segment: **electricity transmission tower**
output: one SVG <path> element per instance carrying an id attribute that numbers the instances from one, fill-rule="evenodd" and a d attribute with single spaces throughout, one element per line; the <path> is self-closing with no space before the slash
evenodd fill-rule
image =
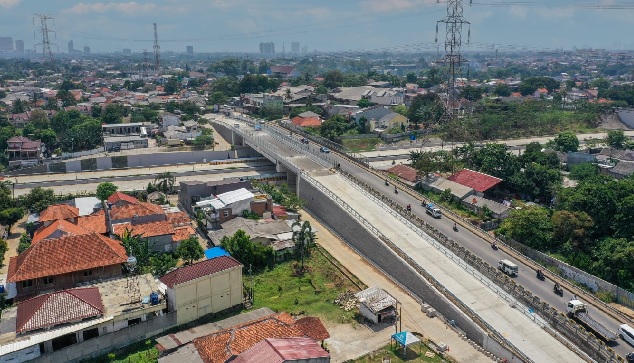
<path id="1" fill-rule="evenodd" d="M 436 28 L 436 43 L 438 40 L 438 24 L 443 22 L 446 26 L 445 51 L 445 57 L 440 61 L 448 66 L 448 74 L 447 93 L 446 108 L 443 120 L 448 121 L 453 117 L 454 109 L 456 105 L 456 76 L 459 71 L 461 64 L 468 61 L 460 55 L 460 49 L 462 42 L 462 29 L 464 24 L 469 25 L 467 43 L 469 42 L 470 34 L 470 23 L 463 17 L 463 7 L 462 0 L 447 0 L 447 14 L 444 19 L 437 21 Z"/>
<path id="2" fill-rule="evenodd" d="M 160 47 L 158 43 L 157 23 L 153 23 L 154 27 L 154 47 L 153 45 L 154 53 L 154 63 L 155 71 L 158 75 L 159 72 L 160 66 Z"/>
<path id="3" fill-rule="evenodd" d="M 144 49 L 143 52 L 143 65 L 142 63 L 143 76 L 146 77 L 148 76 L 148 65 L 149 63 L 148 58 L 148 54 L 147 50 Z"/>
<path id="4" fill-rule="evenodd" d="M 41 33 L 41 43 L 37 43 L 35 46 L 37 49 L 37 46 L 41 46 L 44 59 L 48 60 L 52 62 L 53 60 L 53 54 L 51 50 L 51 44 L 49 40 L 49 33 L 55 33 L 55 31 L 48 29 L 47 20 L 53 20 L 53 18 L 47 15 L 41 14 L 36 14 L 33 19 L 33 23 L 35 26 L 36 19 L 39 19 L 40 27 L 36 30 Z"/>

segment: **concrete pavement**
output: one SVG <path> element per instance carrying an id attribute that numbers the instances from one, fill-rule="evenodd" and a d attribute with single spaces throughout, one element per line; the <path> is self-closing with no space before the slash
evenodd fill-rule
<path id="1" fill-rule="evenodd" d="M 421 333 L 436 343 L 445 342 L 450 348 L 449 356 L 460 362 L 491 362 L 492 360 L 459 337 L 457 333 L 437 318 L 430 318 L 421 311 L 421 307 L 417 301 L 386 277 L 381 271 L 377 270 L 319 222 L 307 213 L 302 213 L 302 218 L 310 222 L 316 229 L 317 242 L 353 274 L 368 286 L 376 286 L 384 289 L 398 300 L 401 306 L 403 330 Z M 346 350 L 337 353 L 344 360 L 357 358 L 352 354 L 347 355 Z M 374 350 L 381 348 L 381 346 L 375 346 Z"/>

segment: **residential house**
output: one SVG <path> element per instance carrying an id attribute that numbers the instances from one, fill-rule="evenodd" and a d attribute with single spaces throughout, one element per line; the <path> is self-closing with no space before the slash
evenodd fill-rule
<path id="1" fill-rule="evenodd" d="M 29 121 L 30 116 L 30 112 L 23 112 L 25 113 L 13 114 L 9 114 L 8 117 L 8 121 L 16 128 L 20 128 L 18 129 L 24 128 Z"/>
<path id="2" fill-rule="evenodd" d="M 295 337 L 293 338 L 283 338 L 279 339 L 273 338 L 268 338 L 261 341 L 237 356 L 232 362 L 235 363 L 291 363 L 295 362 L 300 363 L 330 363 L 330 353 L 320 346 L 317 342 L 310 338 L 304 337 Z"/>
<path id="3" fill-rule="evenodd" d="M 462 202 L 465 206 L 473 211 L 478 214 L 482 212 L 485 207 L 490 211 L 492 218 L 499 219 L 503 219 L 508 217 L 510 209 L 510 206 L 500 203 L 494 201 L 477 195 L 472 195 L 474 196 L 469 196 L 463 199 Z"/>
<path id="4" fill-rule="evenodd" d="M 363 316 L 376 324 L 384 322 L 389 319 L 395 319 L 397 314 L 396 309 L 398 304 L 397 300 L 384 290 L 377 287 L 370 287 L 355 294 L 356 299 L 359 303 L 359 313 Z"/>
<path id="5" fill-rule="evenodd" d="M 267 75 L 278 76 L 284 78 L 292 78 L 296 77 L 300 74 L 299 73 L 294 66 L 286 65 L 282 65 L 284 66 L 270 66 L 267 72 Z"/>
<path id="6" fill-rule="evenodd" d="M 139 200 L 133 197 L 122 192 L 117 191 L 113 194 L 107 199 L 107 203 L 110 208 L 113 207 L 120 207 L 125 205 L 134 204 L 139 204 L 140 202 Z"/>
<path id="7" fill-rule="evenodd" d="M 161 131 L 166 131 L 168 126 L 179 126 L 180 124 L 180 116 L 174 114 L 168 113 L 161 115 L 161 121 L 160 123 L 161 127 Z"/>
<path id="8" fill-rule="evenodd" d="M 247 180 L 243 180 L 236 178 L 230 178 L 217 181 L 206 182 L 198 181 L 181 181 L 179 185 L 179 204 L 190 214 L 194 214 L 194 207 L 197 202 L 212 195 L 216 195 L 242 188 L 251 188 L 251 182 Z"/>
<path id="9" fill-rule="evenodd" d="M 468 187 L 473 189 L 476 195 L 480 196 L 484 196 L 484 193 L 488 191 L 503 181 L 503 180 L 486 174 L 474 171 L 467 169 L 463 169 L 458 172 L 452 175 L 449 180 Z"/>
<path id="10" fill-rule="evenodd" d="M 623 179 L 628 177 L 634 173 L 634 161 L 621 160 L 616 163 L 615 167 L 603 169 L 606 174 L 618 179 Z"/>
<path id="11" fill-rule="evenodd" d="M 19 255 L 10 259 L 9 263 L 7 281 L 16 284 L 18 299 L 48 291 L 64 289 L 73 287 L 77 284 L 95 280 L 118 277 L 122 275 L 122 264 L 127 261 L 127 255 L 120 242 L 96 233 L 90 233 L 79 235 L 68 235 L 63 237 L 51 239 L 43 239 L 32 245 Z"/>
<path id="12" fill-rule="evenodd" d="M 199 357 L 206 363 L 223 363 L 235 356 L 239 355 L 263 340 L 269 338 L 309 338 L 317 342 L 322 341 L 330 337 L 329 333 L 318 318 L 312 317 L 306 317 L 296 320 L 288 312 L 271 315 L 202 337 L 194 340 L 193 344 Z"/>
<path id="13" fill-rule="evenodd" d="M 449 189 L 453 199 L 457 201 L 461 201 L 468 196 L 474 194 L 475 190 L 470 187 L 448 180 L 437 175 L 430 175 L 426 177 L 422 176 L 421 185 L 425 190 L 432 190 L 437 193 L 441 193 Z"/>
<path id="14" fill-rule="evenodd" d="M 45 227 L 49 225 L 55 221 L 60 220 L 65 220 L 74 224 L 78 224 L 77 223 L 80 213 L 78 208 L 70 206 L 66 204 L 56 204 L 48 207 L 40 213 L 38 222 L 42 223 Z"/>
<path id="15" fill-rule="evenodd" d="M 369 126 L 370 130 L 380 131 L 387 130 L 395 128 L 404 131 L 409 125 L 408 119 L 404 116 L 400 114 L 394 112 L 390 112 L 382 117 L 378 120 L 370 120 Z"/>
<path id="16" fill-rule="evenodd" d="M 534 92 L 533 97 L 538 99 L 542 99 L 547 97 L 549 93 L 547 89 L 542 87 L 538 89 Z"/>
<path id="17" fill-rule="evenodd" d="M 46 149 L 44 144 L 39 140 L 34 141 L 26 137 L 20 136 L 15 136 L 7 139 L 7 153 L 10 167 L 37 165 L 41 163 L 43 158 L 43 154 Z"/>
<path id="18" fill-rule="evenodd" d="M 389 173 L 399 177 L 402 181 L 411 186 L 415 186 L 418 181 L 417 170 L 409 166 L 401 164 L 392 167 L 386 170 Z"/>
<path id="19" fill-rule="evenodd" d="M 197 202 L 194 207 L 194 213 L 203 212 L 205 216 L 206 224 L 207 229 L 217 228 L 223 223 L 243 214 L 244 210 L 264 217 L 264 213 L 272 211 L 272 200 L 268 195 L 258 192 L 255 194 L 245 188 L 241 188 L 206 198 L 204 198 Z"/>
<path id="20" fill-rule="evenodd" d="M 291 123 L 298 127 L 302 127 L 317 128 L 321 126 L 323 121 L 321 119 L 320 115 L 310 111 L 302 113 L 295 117 L 291 119 Z"/>
<path id="21" fill-rule="evenodd" d="M 242 304 L 243 296 L 242 264 L 230 256 L 221 256 L 176 269 L 161 277 L 159 287 L 166 297 L 168 311 L 177 311 L 177 324 L 180 325 L 197 319 L 208 314 L 220 312 Z"/>
<path id="22" fill-rule="evenodd" d="M 79 198 L 75 198 L 71 203 L 73 207 L 74 205 L 79 211 L 79 216 L 86 216 L 91 215 L 96 212 L 102 209 L 102 203 L 98 198 L 94 197 L 83 197 Z"/>

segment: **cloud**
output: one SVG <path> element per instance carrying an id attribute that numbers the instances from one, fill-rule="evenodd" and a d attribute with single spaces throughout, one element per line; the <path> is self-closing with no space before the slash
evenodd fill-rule
<path id="1" fill-rule="evenodd" d="M 121 3 L 110 2 L 108 3 L 103 3 L 99 2 L 95 3 L 79 3 L 69 8 L 62 11 L 68 13 L 81 14 L 94 13 L 117 12 L 129 15 L 142 12 L 156 11 L 160 9 L 155 4 L 151 3 L 142 4 L 132 1 L 133 2 Z M 6 0 L 0 0 L 1 2 Z"/>
<path id="2" fill-rule="evenodd" d="M 397 12 L 414 9 L 436 4 L 436 1 L 424 0 L 391 0 L 387 1 L 383 0 L 367 0 L 365 1 L 361 1 L 359 5 L 362 8 L 366 7 L 370 10 L 374 12 L 388 12 L 393 11 Z"/>
<path id="3" fill-rule="evenodd" d="M 6 8 L 10 8 L 20 3 L 22 1 L 20 0 L 0 0 L 0 7 Z"/>

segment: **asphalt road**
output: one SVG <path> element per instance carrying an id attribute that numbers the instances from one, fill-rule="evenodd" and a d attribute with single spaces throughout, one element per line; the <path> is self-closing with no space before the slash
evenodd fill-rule
<path id="1" fill-rule="evenodd" d="M 547 278 L 543 281 L 536 278 L 536 271 L 511 256 L 501 249 L 493 250 L 489 242 L 467 229 L 459 228 L 458 232 L 453 230 L 453 220 L 444 216 L 440 219 L 436 219 L 426 214 L 421 204 L 422 197 L 416 198 L 402 191 L 395 195 L 393 185 L 385 186 L 385 180 L 369 172 L 335 153 L 324 154 L 319 151 L 319 145 L 311 142 L 302 150 L 315 156 L 322 158 L 330 164 L 340 163 L 341 168 L 352 174 L 357 178 L 369 184 L 376 190 L 381 191 L 396 202 L 404 206 L 411 204 L 413 213 L 424 219 L 431 225 L 460 244 L 491 265 L 496 266 L 501 259 L 508 259 L 516 263 L 520 269 L 515 281 L 538 297 L 560 311 L 565 313 L 566 303 L 577 293 L 564 289 L 563 298 L 553 293 L 554 281 Z M 592 301 L 585 300 L 581 297 L 583 301 L 589 304 L 589 312 L 591 316 L 614 332 L 618 332 L 618 326 L 626 321 L 618 321 L 592 305 Z M 617 341 L 607 344 L 622 357 L 634 350 L 629 344 L 619 338 Z M 372 256 L 379 252 L 378 246 L 359 246 L 362 253 L 367 256 Z M 381 267 L 389 271 L 394 262 L 389 260 L 390 264 L 385 265 L 381 262 Z M 300 137 L 294 135 L 292 143 L 299 143 Z M 409 287 L 413 281 L 408 279 L 402 282 Z M 284 136 L 291 138 L 288 134 Z M 280 144 L 278 140 L 273 141 Z M 326 221 L 335 223 L 337 221 Z"/>

